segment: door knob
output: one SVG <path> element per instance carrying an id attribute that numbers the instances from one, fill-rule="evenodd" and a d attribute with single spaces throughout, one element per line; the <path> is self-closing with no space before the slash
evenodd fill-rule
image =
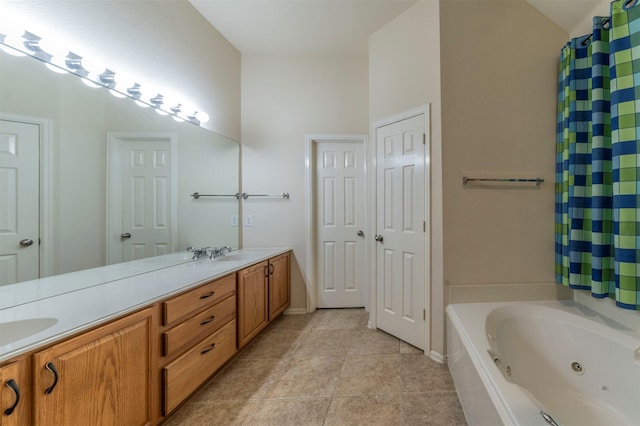
<path id="1" fill-rule="evenodd" d="M 123 233 L 124 234 L 121 234 L 120 238 L 122 239 L 120 240 L 125 240 L 131 238 L 131 234 L 129 233 Z"/>
<path id="2" fill-rule="evenodd" d="M 19 242 L 19 243 L 21 246 L 26 247 L 30 246 L 35 242 L 31 239 L 24 239 Z"/>
<path id="3" fill-rule="evenodd" d="M 375 240 L 379 242 L 383 242 L 383 236 L 379 234 L 378 234 L 375 236 Z"/>
<path id="4" fill-rule="evenodd" d="M 357 236 L 364 237 L 364 232 L 362 230 L 358 230 L 357 232 Z"/>

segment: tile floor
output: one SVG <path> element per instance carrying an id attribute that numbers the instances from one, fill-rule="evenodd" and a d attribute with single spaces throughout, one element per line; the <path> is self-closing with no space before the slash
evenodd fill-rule
<path id="1" fill-rule="evenodd" d="M 381 331 L 367 329 L 368 314 L 362 309 L 341 310 L 319 310 L 312 314 L 281 316 L 257 337 L 241 354 L 202 389 L 167 422 L 165 426 L 228 425 L 433 425 L 467 425 L 447 367 L 431 360 L 417 349 Z"/>

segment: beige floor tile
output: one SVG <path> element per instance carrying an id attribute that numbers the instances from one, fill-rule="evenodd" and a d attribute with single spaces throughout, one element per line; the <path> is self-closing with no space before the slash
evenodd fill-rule
<path id="1" fill-rule="evenodd" d="M 338 425 L 342 426 L 355 425 L 359 426 L 364 425 L 370 426 L 377 425 L 399 425 L 401 422 L 401 405 L 400 396 L 369 396 L 347 397 L 333 397 L 324 424 L 326 426 Z"/>
<path id="2" fill-rule="evenodd" d="M 337 376 L 319 375 L 286 375 L 272 385 L 264 397 L 265 399 L 284 398 L 303 398 L 328 397 L 332 396 L 338 380 Z"/>
<path id="3" fill-rule="evenodd" d="M 324 375 L 333 377 L 337 377 L 341 373 L 346 357 L 318 356 L 311 356 L 307 357 L 294 359 L 285 374 L 286 376 L 305 375 Z"/>
<path id="4" fill-rule="evenodd" d="M 455 387 L 449 371 L 446 365 L 440 364 L 434 361 L 422 354 L 401 354 L 401 366 L 402 388 L 403 392 L 410 393 L 419 393 L 435 391 L 454 391 Z"/>
<path id="5" fill-rule="evenodd" d="M 360 333 L 352 342 L 349 350 L 349 354 L 375 354 L 396 353 L 400 353 L 400 340 L 382 331 L 365 329 L 360 332 Z"/>
<path id="6" fill-rule="evenodd" d="M 334 393 L 335 397 L 342 396 L 375 395 L 382 395 L 399 394 L 401 391 L 401 379 L 399 376 L 393 377 L 382 375 L 383 376 L 345 377 L 339 377 Z"/>
<path id="7" fill-rule="evenodd" d="M 268 329 L 273 330 L 295 330 L 303 332 L 310 330 L 319 319 L 313 314 L 308 314 L 304 315 L 282 315 L 269 325 Z"/>
<path id="8" fill-rule="evenodd" d="M 348 355 L 345 362 L 341 375 L 344 377 L 358 377 L 375 376 L 400 377 L 401 368 L 401 355 L 398 353 L 396 354 L 353 355 Z"/>
<path id="9" fill-rule="evenodd" d="M 193 403 L 189 403 L 185 406 L 177 411 L 164 426 L 221 426 L 242 425 L 258 405 L 258 401 L 244 401 L 240 402 L 225 402 L 201 404 Z"/>
<path id="10" fill-rule="evenodd" d="M 274 382 L 285 373 L 291 362 L 288 358 L 281 359 L 277 358 L 270 359 L 262 358 L 238 358 L 217 376 L 194 397 L 194 402 L 201 402 L 219 400 L 255 400 L 262 399 Z"/>
<path id="11" fill-rule="evenodd" d="M 317 399 L 293 399 L 271 400 L 265 400 L 260 403 L 254 412 L 246 421 L 244 425 L 277 426 L 304 426 L 322 425 L 328 409 L 331 400 L 328 398 L 321 398 Z"/>
<path id="12" fill-rule="evenodd" d="M 461 406 L 455 392 L 428 392 L 430 393 L 412 394 L 404 394 L 402 397 L 402 424 L 408 426 L 412 425 L 455 426 L 466 426 L 466 420 Z"/>
<path id="13" fill-rule="evenodd" d="M 318 330 L 325 329 L 356 329 L 361 326 L 362 310 L 355 310 L 348 309 L 344 310 L 331 310 L 324 313 L 314 328 Z"/>
<path id="14" fill-rule="evenodd" d="M 304 340 L 299 331 L 295 330 L 269 330 L 268 332 L 257 337 L 242 353 L 239 357 L 279 358 L 290 356 Z"/>
<path id="15" fill-rule="evenodd" d="M 314 314 L 281 316 L 268 327 L 234 360 L 171 418 L 167 424 L 171 426 L 228 425 L 240 424 L 263 425 L 361 425 L 437 425 L 456 426 L 465 424 L 452 379 L 446 366 L 437 363 L 424 355 L 422 351 L 383 332 L 366 329 L 368 314 L 362 309 L 349 310 L 318 310 Z"/>
<path id="16" fill-rule="evenodd" d="M 337 329 L 333 330 L 323 329 L 312 329 L 295 351 L 293 356 L 297 358 L 315 356 L 321 354 L 327 356 L 340 356 L 344 357 L 348 353 L 351 343 L 359 332 L 354 329 Z"/>
<path id="17" fill-rule="evenodd" d="M 412 345 L 401 340 L 400 341 L 400 353 L 405 353 L 410 354 L 408 353 L 417 354 L 424 354 L 424 351 Z"/>

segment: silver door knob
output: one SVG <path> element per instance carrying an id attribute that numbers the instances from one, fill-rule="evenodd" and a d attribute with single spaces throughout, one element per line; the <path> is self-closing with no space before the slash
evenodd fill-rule
<path id="1" fill-rule="evenodd" d="M 378 234 L 375 236 L 375 240 L 379 242 L 383 242 L 383 236 L 379 234 Z"/>
<path id="2" fill-rule="evenodd" d="M 357 236 L 364 237 L 364 232 L 362 230 L 358 230 L 357 232 Z"/>
<path id="3" fill-rule="evenodd" d="M 30 246 L 35 242 L 31 239 L 24 239 L 19 242 L 19 243 L 21 246 L 26 247 Z"/>
<path id="4" fill-rule="evenodd" d="M 121 234 L 120 238 L 122 239 L 120 240 L 125 240 L 131 238 L 131 234 L 129 233 L 123 233 L 124 234 Z"/>

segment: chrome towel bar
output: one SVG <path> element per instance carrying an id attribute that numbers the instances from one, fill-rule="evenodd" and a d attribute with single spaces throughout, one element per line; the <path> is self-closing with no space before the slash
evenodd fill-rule
<path id="1" fill-rule="evenodd" d="M 197 192 L 192 193 L 194 194 L 190 194 L 194 199 L 198 199 L 201 197 L 213 197 L 230 198 L 234 198 L 239 199 L 241 195 L 240 193 L 232 194 L 201 194 Z"/>
<path id="2" fill-rule="evenodd" d="M 465 186 L 473 182 L 487 182 L 510 183 L 533 183 L 537 186 L 544 182 L 544 178 L 481 178 L 471 178 L 466 176 L 461 179 L 464 186 Z"/>
<path id="3" fill-rule="evenodd" d="M 290 199 L 290 193 L 284 193 L 276 195 L 262 194 L 249 194 L 245 193 L 227 194 L 201 194 L 197 192 L 192 193 L 194 194 L 190 194 L 194 199 L 198 199 L 201 197 L 210 197 L 231 198 L 235 198 L 239 200 L 241 198 L 246 200 L 250 197 L 258 197 L 277 198 Z"/>

